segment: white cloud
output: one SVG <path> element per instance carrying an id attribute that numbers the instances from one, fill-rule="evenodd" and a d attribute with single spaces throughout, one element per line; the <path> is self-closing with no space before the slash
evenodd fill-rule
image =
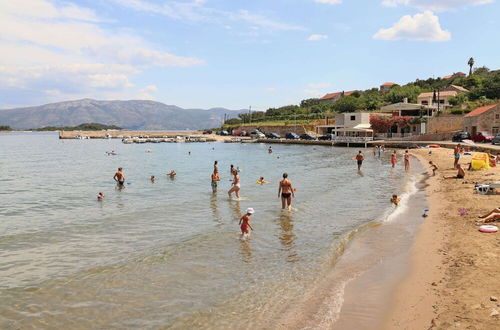
<path id="1" fill-rule="evenodd" d="M 324 93 L 323 93 L 318 90 L 310 89 L 307 89 L 303 90 L 304 93 L 308 95 L 310 95 L 314 97 L 319 97 L 324 95 Z"/>
<path id="2" fill-rule="evenodd" d="M 265 91 L 271 93 L 273 93 L 277 91 L 277 89 L 272 87 L 268 88 L 265 88 Z"/>
<path id="3" fill-rule="evenodd" d="M 158 87 L 155 85 L 149 85 L 141 89 L 137 95 L 138 100 L 139 99 L 153 100 L 156 98 L 151 94 L 158 91 Z"/>
<path id="4" fill-rule="evenodd" d="M 160 47 L 156 47 L 135 34 L 112 29 L 91 10 L 69 3 L 62 3 L 46 0 L 18 0 L 14 1 L 0 1 L 0 29 L 1 33 L 0 46 L 0 82 L 4 87 L 34 91 L 47 98 L 54 97 L 84 95 L 117 95 L 124 92 L 131 93 L 134 86 L 130 78 L 146 68 L 155 67 L 185 67 L 203 64 L 203 60 L 197 58 L 175 55 L 165 51 Z M 201 6 L 203 1 L 194 2 Z"/>
<path id="5" fill-rule="evenodd" d="M 110 0 L 120 5 L 139 11 L 147 12 L 165 16 L 176 20 L 192 22 L 209 22 L 221 24 L 225 29 L 229 26 L 228 22 L 243 22 L 253 26 L 274 30 L 290 31 L 297 30 L 305 30 L 302 27 L 271 19 L 265 16 L 249 12 L 248 10 L 228 11 L 212 8 L 205 6 L 206 1 L 200 0 L 196 0 L 189 2 L 185 2 L 171 1 L 160 5 L 144 0 Z"/>
<path id="6" fill-rule="evenodd" d="M 342 3 L 342 0 L 314 0 L 314 2 L 326 4 L 334 5 Z"/>
<path id="7" fill-rule="evenodd" d="M 386 29 L 380 29 L 373 37 L 374 39 L 389 40 L 403 40 L 432 41 L 436 42 L 439 41 L 446 41 L 451 39 L 451 32 L 442 29 L 440 25 L 439 18 L 430 11 L 425 11 L 425 12 L 417 14 L 413 16 L 407 15 L 404 16 L 390 28 Z"/>
<path id="8" fill-rule="evenodd" d="M 455 10 L 469 6 L 482 5 L 494 2 L 494 0 L 385 0 L 381 3 L 385 6 L 390 7 L 395 7 L 401 5 L 409 6 L 423 10 L 442 11 Z"/>
<path id="9" fill-rule="evenodd" d="M 323 82 L 321 83 L 314 83 L 308 84 L 308 87 L 312 89 L 320 89 L 329 87 L 332 85 L 329 83 Z"/>
<path id="10" fill-rule="evenodd" d="M 309 42 L 310 41 L 318 41 L 328 39 L 328 35 L 318 34 L 313 34 L 308 37 Z"/>

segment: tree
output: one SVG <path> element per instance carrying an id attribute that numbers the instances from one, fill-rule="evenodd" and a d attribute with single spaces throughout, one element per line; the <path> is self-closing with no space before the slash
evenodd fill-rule
<path id="1" fill-rule="evenodd" d="M 413 85 L 407 85 L 405 86 L 394 86 L 384 97 L 387 102 L 394 103 L 402 102 L 406 97 L 410 103 L 416 103 L 418 95 L 423 91 L 419 86 Z"/>
<path id="2" fill-rule="evenodd" d="M 232 118 L 227 120 L 224 122 L 224 125 L 237 125 L 242 123 L 242 121 L 240 119 L 236 118 Z"/>
<path id="3" fill-rule="evenodd" d="M 462 93 L 460 93 L 455 96 L 449 98 L 449 103 L 454 106 L 458 106 L 464 104 L 468 101 L 466 94 Z"/>
<path id="4" fill-rule="evenodd" d="M 349 112 L 353 112 L 357 110 L 362 108 L 361 104 L 358 98 L 357 98 L 353 96 L 345 96 L 337 100 L 333 105 L 333 107 L 335 111 L 340 113 Z"/>
<path id="5" fill-rule="evenodd" d="M 0 125 L 0 131 L 10 131 L 13 129 L 9 126 L 5 125 Z"/>
<path id="6" fill-rule="evenodd" d="M 392 118 L 386 116 L 374 115 L 370 115 L 370 124 L 373 130 L 378 133 L 384 133 L 388 132 L 393 125 L 393 123 Z"/>
<path id="7" fill-rule="evenodd" d="M 302 100 L 300 104 L 300 107 L 304 108 L 309 107 L 320 104 L 320 102 L 318 98 L 310 98 L 308 99 Z"/>
<path id="8" fill-rule="evenodd" d="M 392 123 L 399 127 L 401 130 L 402 131 L 410 127 L 411 119 L 412 121 L 413 117 L 407 116 L 394 116 L 392 119 Z"/>
<path id="9" fill-rule="evenodd" d="M 474 60 L 473 57 L 470 57 L 469 61 L 468 59 L 468 64 L 470 68 L 469 72 L 469 76 L 473 75 L 472 74 L 472 69 L 474 64 Z"/>

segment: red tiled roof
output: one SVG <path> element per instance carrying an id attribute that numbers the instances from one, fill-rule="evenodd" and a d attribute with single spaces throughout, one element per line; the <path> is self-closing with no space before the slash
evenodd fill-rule
<path id="1" fill-rule="evenodd" d="M 341 92 L 329 93 L 319 99 L 322 100 L 326 100 L 338 97 L 339 96 L 343 93 L 344 93 L 344 96 L 348 96 L 356 92 L 354 89 L 353 91 Z"/>
<path id="2" fill-rule="evenodd" d="M 391 82 L 387 82 L 381 85 L 382 86 L 389 86 L 398 85 L 395 83 Z"/>
<path id="3" fill-rule="evenodd" d="M 477 116 L 482 114 L 499 105 L 500 105 L 500 103 L 496 103 L 498 104 L 495 104 L 479 107 L 475 109 L 469 113 L 464 116 L 466 117 L 472 117 Z"/>
<path id="4" fill-rule="evenodd" d="M 452 75 L 449 75 L 441 77 L 441 79 L 450 79 L 454 76 Z"/>

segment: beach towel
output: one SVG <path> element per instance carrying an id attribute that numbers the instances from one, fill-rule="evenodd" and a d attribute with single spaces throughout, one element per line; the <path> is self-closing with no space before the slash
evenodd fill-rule
<path id="1" fill-rule="evenodd" d="M 474 170 L 490 169 L 489 155 L 486 153 L 473 153 L 473 155 L 471 165 L 471 169 Z"/>

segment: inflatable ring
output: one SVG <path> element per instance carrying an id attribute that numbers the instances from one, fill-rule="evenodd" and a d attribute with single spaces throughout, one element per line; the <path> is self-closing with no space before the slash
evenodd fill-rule
<path id="1" fill-rule="evenodd" d="M 483 225 L 479 227 L 479 231 L 485 233 L 496 233 L 498 231 L 498 227 L 493 225 Z"/>

